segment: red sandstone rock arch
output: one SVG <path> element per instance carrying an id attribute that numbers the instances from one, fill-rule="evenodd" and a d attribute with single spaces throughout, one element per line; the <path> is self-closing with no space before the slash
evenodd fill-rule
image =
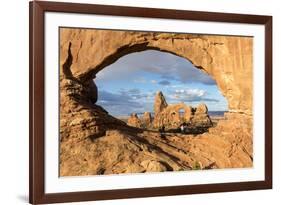
<path id="1" fill-rule="evenodd" d="M 116 61 L 121 57 L 130 53 L 152 49 L 171 53 L 187 59 L 193 63 L 197 68 L 201 69 L 214 78 L 221 92 L 228 100 L 229 111 L 247 114 L 252 114 L 252 37 L 220 36 L 185 34 L 159 33 L 114 31 L 106 30 L 76 29 L 62 28 L 60 31 L 60 79 L 71 78 L 82 84 L 87 86 L 93 102 L 97 100 L 97 88 L 91 80 L 95 78 L 95 74 Z"/>
<path id="2" fill-rule="evenodd" d="M 149 171 L 148 164 L 155 164 L 160 168 L 159 162 L 151 159 L 144 161 L 149 156 L 167 164 L 174 170 L 190 169 L 194 165 L 191 163 L 199 161 L 207 169 L 214 167 L 220 168 L 251 167 L 253 159 L 252 136 L 252 37 L 219 36 L 184 34 L 111 31 L 102 30 L 61 28 L 60 33 L 60 171 L 60 176 L 124 173 L 124 162 L 125 162 L 125 173 Z M 198 68 L 203 70 L 214 78 L 223 95 L 227 98 L 230 112 L 226 114 L 226 119 L 220 121 L 216 127 L 211 128 L 201 136 L 194 138 L 188 151 L 188 155 L 176 151 L 173 156 L 167 147 L 163 147 L 165 143 L 153 145 L 155 139 L 145 136 L 145 131 L 129 127 L 126 123 L 111 116 L 101 107 L 96 104 L 97 96 L 97 88 L 93 81 L 95 74 L 122 56 L 132 52 L 143 51 L 141 50 L 154 49 L 175 54 L 189 60 Z M 109 156 L 120 156 L 120 152 L 124 156 L 135 156 L 133 161 L 119 161 L 116 171 L 112 166 L 114 158 Z M 167 150 L 167 154 L 160 152 L 157 146 Z M 181 151 L 183 141 L 179 141 L 178 145 Z M 202 151 L 198 152 L 197 147 L 202 147 Z M 174 156 L 180 157 L 180 161 L 176 160 Z M 153 153 L 148 151 L 154 146 Z M 140 150 L 136 145 L 141 145 L 142 149 Z M 164 171 L 169 168 L 164 168 L 159 171 Z M 208 160 L 205 156 L 212 156 Z M 93 166 L 86 166 L 89 162 Z M 148 138 L 152 141 L 143 141 Z M 147 151 L 149 155 L 143 154 Z M 182 162 L 188 164 L 183 166 Z M 141 136 L 136 135 L 141 132 Z M 107 165 L 106 170 L 103 165 Z"/>

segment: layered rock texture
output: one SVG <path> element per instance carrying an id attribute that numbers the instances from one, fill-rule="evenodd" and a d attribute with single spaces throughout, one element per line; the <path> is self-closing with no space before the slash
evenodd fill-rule
<path id="1" fill-rule="evenodd" d="M 252 141 L 252 50 L 253 41 L 251 37 L 222 36 L 206 35 L 159 33 L 80 29 L 60 28 L 60 176 L 66 176 L 142 172 L 221 168 L 244 167 L 251 167 L 253 158 Z M 158 132 L 134 128 L 111 116 L 101 107 L 95 104 L 98 98 L 98 90 L 94 82 L 95 75 L 107 66 L 113 63 L 121 57 L 129 53 L 147 50 L 152 49 L 172 53 L 189 60 L 199 69 L 204 71 L 215 79 L 222 94 L 227 98 L 230 112 L 220 121 L 216 127 L 210 128 L 208 132 L 198 136 L 166 133 L 166 139 L 161 138 Z M 198 117 L 204 117 L 206 113 L 202 105 L 198 112 Z M 159 110 L 167 109 L 167 105 L 162 101 Z"/>

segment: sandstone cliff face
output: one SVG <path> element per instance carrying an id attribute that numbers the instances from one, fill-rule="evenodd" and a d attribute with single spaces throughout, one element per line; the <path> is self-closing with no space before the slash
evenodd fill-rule
<path id="1" fill-rule="evenodd" d="M 60 176 L 67 176 L 100 174 L 182 170 L 194 169 L 195 164 L 199 164 L 201 169 L 218 168 L 251 167 L 253 158 L 252 139 L 252 38 L 242 37 L 231 37 L 185 34 L 150 33 L 144 32 L 131 32 L 61 28 L 60 33 L 60 149 Z M 212 128 L 206 133 L 195 137 L 189 136 L 167 135 L 166 141 L 160 137 L 158 133 L 141 130 L 127 126 L 124 122 L 111 116 L 101 107 L 95 104 L 98 97 L 98 90 L 94 82 L 95 74 L 121 57 L 132 52 L 147 50 L 154 49 L 172 53 L 190 60 L 196 67 L 203 70 L 215 79 L 219 88 L 228 101 L 230 113 L 226 116 L 226 120 L 220 121 L 216 127 Z M 205 115 L 203 111 L 200 115 Z"/>
<path id="2" fill-rule="evenodd" d="M 60 141 L 63 142 L 69 141 L 74 142 L 80 141 L 88 138 L 92 139 L 97 138 L 105 134 L 106 129 L 117 128 L 124 129 L 128 129 L 126 123 L 111 116 L 101 107 L 93 103 L 87 98 L 85 93 L 88 93 L 88 87 L 82 86 L 81 84 L 69 79 L 63 79 L 60 83 Z"/>

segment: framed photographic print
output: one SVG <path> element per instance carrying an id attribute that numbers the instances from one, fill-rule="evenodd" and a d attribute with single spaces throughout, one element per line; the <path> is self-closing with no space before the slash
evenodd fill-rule
<path id="1" fill-rule="evenodd" d="M 144 8 L 33 1 L 30 5 L 30 203 L 48 203 L 158 196 L 247 190 L 268 189 L 272 188 L 272 17 L 268 16 Z"/>

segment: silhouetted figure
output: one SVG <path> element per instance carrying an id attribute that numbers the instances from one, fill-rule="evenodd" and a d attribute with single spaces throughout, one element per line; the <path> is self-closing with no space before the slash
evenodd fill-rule
<path id="1" fill-rule="evenodd" d="M 163 124 L 162 127 L 159 128 L 160 136 L 162 139 L 166 139 L 165 132 L 165 127 Z"/>
<path id="2" fill-rule="evenodd" d="M 184 129 L 184 125 L 182 123 L 180 126 L 180 130 L 182 134 L 185 132 Z"/>
<path id="3" fill-rule="evenodd" d="M 182 134 L 185 134 L 188 128 L 189 123 L 184 122 L 184 124 L 183 122 L 180 126 L 180 130 Z"/>

